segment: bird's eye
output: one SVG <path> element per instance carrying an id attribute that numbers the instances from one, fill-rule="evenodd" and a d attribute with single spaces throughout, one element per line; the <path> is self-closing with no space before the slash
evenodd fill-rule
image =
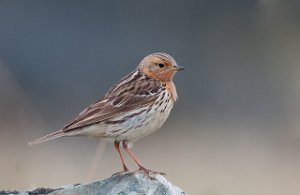
<path id="1" fill-rule="evenodd" d="M 160 68 L 163 68 L 164 66 L 165 65 L 161 63 L 159 64 L 158 64 Z"/>

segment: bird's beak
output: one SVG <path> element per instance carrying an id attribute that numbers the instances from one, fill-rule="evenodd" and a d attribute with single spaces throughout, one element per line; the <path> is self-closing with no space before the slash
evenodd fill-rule
<path id="1" fill-rule="evenodd" d="M 185 69 L 183 66 L 175 65 L 174 68 L 176 71 L 186 70 Z"/>

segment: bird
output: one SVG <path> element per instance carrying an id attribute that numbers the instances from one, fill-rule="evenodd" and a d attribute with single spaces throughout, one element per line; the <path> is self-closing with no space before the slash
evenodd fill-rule
<path id="1" fill-rule="evenodd" d="M 107 140 L 113 142 L 116 150 L 120 158 L 123 168 L 123 172 L 129 171 L 121 152 L 120 147 L 124 149 L 138 166 L 138 171 L 142 171 L 148 174 L 153 173 L 159 173 L 146 168 L 131 150 L 130 145 L 136 141 L 158 130 L 166 121 L 177 99 L 177 95 L 176 88 L 173 81 L 173 78 L 177 71 L 184 70 L 184 67 L 178 65 L 172 56 L 163 52 L 157 52 L 146 56 L 140 62 L 134 70 L 111 87 L 103 97 L 85 109 L 69 123 L 62 128 L 49 134 L 28 143 L 30 145 L 38 144 L 61 137 L 74 136 L 85 136 L 92 138 Z"/>

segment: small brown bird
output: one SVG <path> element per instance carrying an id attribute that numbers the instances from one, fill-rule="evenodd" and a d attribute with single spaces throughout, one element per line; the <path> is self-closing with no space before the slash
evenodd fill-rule
<path id="1" fill-rule="evenodd" d="M 128 147 L 128 144 L 138 140 L 152 133 L 161 127 L 168 117 L 173 106 L 177 99 L 177 94 L 175 86 L 173 82 L 173 77 L 178 70 L 183 70 L 183 67 L 177 65 L 176 61 L 169 55 L 165 53 L 154 53 L 145 57 L 140 63 L 135 70 L 120 80 L 119 82 L 112 86 L 103 98 L 88 107 L 79 114 L 75 119 L 60 130 L 54 132 L 29 143 L 31 145 L 40 143 L 60 137 L 69 136 L 85 136 L 113 141 L 115 147 L 118 152 L 121 159 L 124 171 L 128 171 L 119 147 L 121 144 L 125 150 L 139 166 L 139 169 L 149 174 L 151 170 L 145 168 Z"/>

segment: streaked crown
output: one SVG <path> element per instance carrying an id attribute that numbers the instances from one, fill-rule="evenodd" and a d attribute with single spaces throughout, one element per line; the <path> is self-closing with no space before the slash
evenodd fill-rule
<path id="1" fill-rule="evenodd" d="M 158 53 L 153 53 L 145 57 L 140 63 L 138 67 L 138 69 L 139 69 L 148 76 L 155 79 L 159 80 L 163 82 L 172 80 L 173 77 L 178 70 L 183 70 L 183 67 L 177 65 L 177 64 L 173 57 L 168 54 L 160 52 Z"/>

